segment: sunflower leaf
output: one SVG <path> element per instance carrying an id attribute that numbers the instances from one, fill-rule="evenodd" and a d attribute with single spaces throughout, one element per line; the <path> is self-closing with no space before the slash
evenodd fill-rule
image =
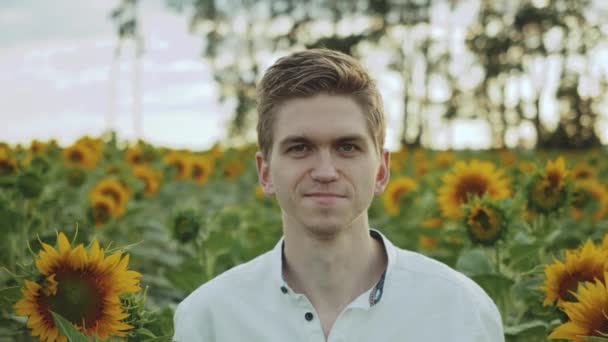
<path id="1" fill-rule="evenodd" d="M 69 342 L 94 342 L 94 339 L 88 337 L 84 335 L 75 328 L 72 323 L 67 320 L 55 312 L 51 312 L 55 324 L 62 335 L 66 336 Z"/>
<path id="2" fill-rule="evenodd" d="M 608 340 L 608 338 L 606 337 L 584 337 L 584 339 L 588 342 L 607 342 Z"/>
<path id="3" fill-rule="evenodd" d="M 0 289 L 0 307 L 5 306 L 11 306 L 15 304 L 21 297 L 22 295 L 21 296 L 20 286 L 16 286 L 14 287 L 9 287 Z"/>

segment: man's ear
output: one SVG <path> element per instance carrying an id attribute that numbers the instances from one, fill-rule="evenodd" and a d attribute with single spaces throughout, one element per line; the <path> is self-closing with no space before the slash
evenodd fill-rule
<path id="1" fill-rule="evenodd" d="M 383 149 L 380 155 L 380 163 L 376 177 L 375 188 L 375 194 L 379 194 L 383 192 L 390 179 L 390 153 L 387 149 Z"/>
<path id="2" fill-rule="evenodd" d="M 274 195 L 274 188 L 270 179 L 269 162 L 265 158 L 262 152 L 258 151 L 256 154 L 256 165 L 258 176 L 259 185 L 260 185 L 263 191 L 267 195 Z"/>

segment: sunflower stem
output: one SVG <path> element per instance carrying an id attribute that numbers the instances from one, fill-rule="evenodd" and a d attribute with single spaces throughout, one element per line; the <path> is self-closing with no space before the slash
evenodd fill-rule
<path id="1" fill-rule="evenodd" d="M 500 263 L 501 265 L 500 256 L 500 245 L 501 244 L 497 243 L 495 245 L 495 257 L 497 273 L 501 274 L 500 273 Z"/>

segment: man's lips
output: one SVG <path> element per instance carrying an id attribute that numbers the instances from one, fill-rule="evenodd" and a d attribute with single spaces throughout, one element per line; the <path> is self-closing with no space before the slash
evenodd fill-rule
<path id="1" fill-rule="evenodd" d="M 317 192 L 313 193 L 308 193 L 303 196 L 308 197 L 317 197 L 326 198 L 324 197 L 330 198 L 335 197 L 342 198 L 347 197 L 342 195 L 333 193 L 326 193 Z"/>

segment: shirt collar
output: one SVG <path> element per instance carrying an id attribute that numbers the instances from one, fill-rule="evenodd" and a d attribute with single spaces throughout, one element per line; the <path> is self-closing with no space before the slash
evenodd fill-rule
<path id="1" fill-rule="evenodd" d="M 370 229 L 370 236 L 375 239 L 381 241 L 384 247 L 387 257 L 387 267 L 378 283 L 371 289 L 365 297 L 365 301 L 363 301 L 363 295 L 354 301 L 355 306 L 365 307 L 370 307 L 378 303 L 381 299 L 384 291 L 385 285 L 390 279 L 391 273 L 394 267 L 397 253 L 396 248 L 381 232 L 375 229 Z M 279 293 L 293 292 L 282 276 L 284 239 L 284 235 L 277 243 L 270 254 L 272 284 L 276 287 Z"/>

